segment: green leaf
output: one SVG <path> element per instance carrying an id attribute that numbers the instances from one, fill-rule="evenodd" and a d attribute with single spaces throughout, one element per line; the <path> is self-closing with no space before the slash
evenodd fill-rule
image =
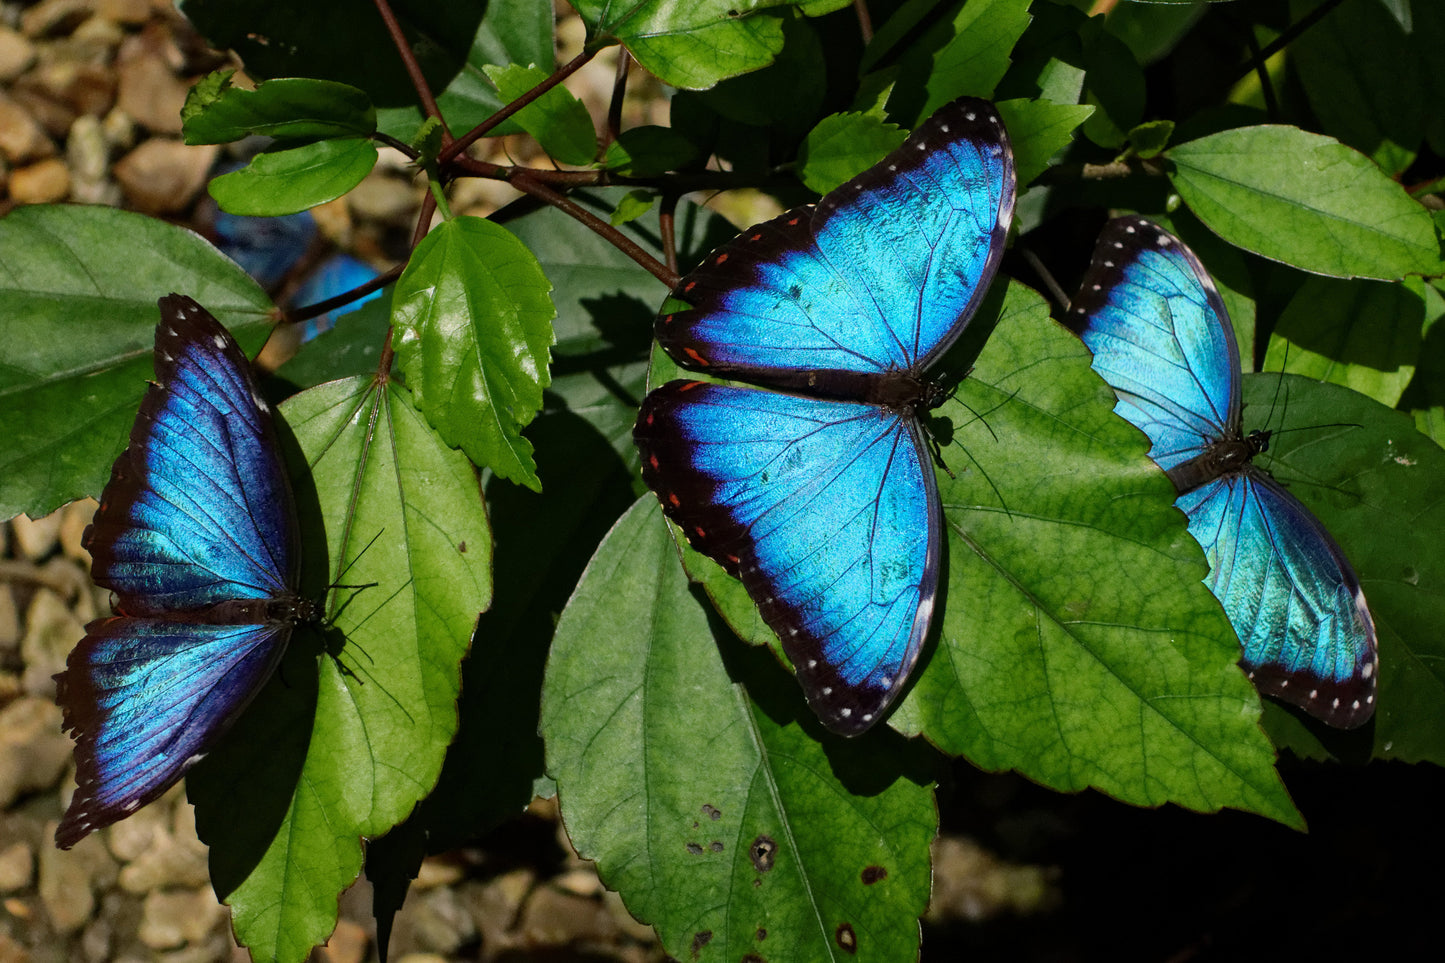
<path id="1" fill-rule="evenodd" d="M 1274 433 L 1268 453 L 1255 460 L 1312 510 L 1337 541 L 1358 574 L 1379 635 L 1381 665 L 1375 722 L 1360 734 L 1372 741 L 1374 758 L 1445 764 L 1445 639 L 1438 629 L 1445 616 L 1445 546 L 1438 534 L 1445 529 L 1445 450 L 1413 429 L 1410 418 L 1343 387 L 1270 372 L 1244 378 L 1246 414 L 1254 413 L 1257 428 L 1265 412 L 1282 410 L 1292 431 Z M 1302 725 L 1291 715 L 1271 713 L 1268 729 L 1280 744 L 1305 757 L 1339 756 L 1354 736 Z"/>
<path id="2" fill-rule="evenodd" d="M 798 162 L 800 179 L 811 189 L 821 194 L 826 193 L 876 163 L 903 143 L 907 136 L 906 131 L 877 117 L 859 113 L 838 113 L 824 118 L 809 132 L 800 149 Z"/>
<path id="3" fill-rule="evenodd" d="M 596 861 L 604 883 L 619 892 L 632 915 L 656 927 L 668 952 L 680 960 L 705 952 L 708 958 L 742 959 L 761 950 L 770 959 L 907 960 L 918 956 L 918 917 L 928 902 L 929 848 L 937 820 L 930 790 L 898 775 L 904 751 L 885 731 L 863 740 L 815 739 L 816 723 L 798 724 L 789 709 L 807 711 L 793 686 L 772 664 L 742 655 L 731 661 L 759 694 L 779 693 L 764 712 L 736 684 L 711 638 L 710 616 L 686 583 L 654 497 L 648 495 L 623 517 L 602 543 L 563 613 L 548 662 L 541 721 L 549 771 L 556 780 L 569 835 L 580 854 Z"/>
<path id="4" fill-rule="evenodd" d="M 376 126 L 375 111 L 366 92 L 346 84 L 299 78 L 285 78 L 265 82 L 253 90 L 201 82 L 191 89 L 182 112 L 184 141 L 188 144 L 215 144 L 232 142 L 253 134 L 291 141 L 371 136 Z M 223 81 L 231 71 L 210 75 Z"/>
<path id="5" fill-rule="evenodd" d="M 1084 42 L 1083 59 L 1086 70 L 1087 103 L 1100 108 L 1084 125 L 1084 134 L 1097 145 L 1118 149 L 1124 142 L 1128 131 L 1140 123 L 1144 115 L 1146 91 L 1143 71 L 1124 42 L 1105 29 L 1103 18 L 1093 18 L 1080 27 L 1080 35 Z"/>
<path id="6" fill-rule="evenodd" d="M 533 0 L 490 0 L 485 4 L 463 64 L 446 78 L 446 86 L 436 95 L 439 109 L 453 132 L 458 135 L 478 125 L 501 109 L 506 103 L 484 72 L 487 65 L 527 64 L 550 65 L 555 61 L 555 26 L 552 9 Z M 410 143 L 423 120 L 413 95 L 400 105 L 383 111 L 379 122 L 381 130 Z M 513 118 L 492 128 L 491 135 L 498 136 L 518 133 L 522 129 Z"/>
<path id="7" fill-rule="evenodd" d="M 1029 0 L 975 0 L 962 6 L 952 18 L 941 22 L 928 31 L 917 45 L 920 49 L 904 56 L 898 84 L 889 103 L 890 116 L 901 122 L 917 122 L 931 115 L 940 107 L 962 95 L 991 97 L 995 87 L 1008 69 L 1011 51 L 1029 23 Z"/>
<path id="8" fill-rule="evenodd" d="M 372 374 L 376 372 L 382 347 L 391 322 L 391 291 L 385 288 L 380 297 L 349 307 L 332 328 L 303 343 L 297 353 L 275 372 L 275 377 L 297 389 L 312 387 L 339 378 Z"/>
<path id="9" fill-rule="evenodd" d="M 1212 230 L 1235 245 L 1310 272 L 1334 276 L 1397 280 L 1411 273 L 1431 274 L 1442 271 L 1439 247 L 1429 214 L 1364 156 L 1329 138 L 1282 126 L 1259 126 L 1228 130 L 1169 148 L 1165 155 L 1174 166 L 1170 181 L 1197 216 Z"/>
<path id="10" fill-rule="evenodd" d="M 438 226 L 417 246 L 393 293 L 397 358 L 422 412 L 448 443 L 462 448 L 473 461 L 514 482 L 539 490 L 530 445 L 519 433 L 542 405 L 542 390 L 548 383 L 548 349 L 555 337 L 550 323 L 556 312 L 548 293 L 552 288 L 532 253 L 506 229 L 479 217 L 459 217 Z"/>
<path id="11" fill-rule="evenodd" d="M 1175 804 L 1199 811 L 1238 807 L 1299 827 L 1300 820 L 1274 768 L 1274 749 L 1258 725 L 1258 695 L 1238 667 L 1239 643 L 1223 611 L 1204 584 L 1205 560 L 1174 505 L 1176 490 L 1147 456 L 1147 438 L 1112 412 L 1116 396 L 1090 369 L 1087 349 L 1050 319 L 1040 296 L 1015 283 L 1009 287 L 1001 318 L 953 402 L 939 410 L 955 427 L 943 457 L 957 478 L 939 477 L 948 537 L 947 585 L 940 585 L 941 626 L 936 647 L 916 672 L 913 689 L 888 722 L 984 769 L 1014 769 L 1040 784 L 1066 792 L 1092 787 L 1133 805 Z M 698 574 L 729 625 L 746 639 L 778 645 L 737 581 L 690 551 L 689 569 Z M 999 300 L 995 291 L 970 325 L 964 341 L 983 338 Z M 1060 565 L 1059 559 L 1108 559 L 1107 565 Z"/>
<path id="12" fill-rule="evenodd" d="M 1417 279 L 1401 284 L 1344 281 L 1330 278 L 1308 277 L 1285 308 L 1271 336 L 1265 360 L 1266 370 L 1285 371 L 1352 388 L 1388 406 L 1395 406 L 1413 376 L 1421 345 L 1421 332 L 1424 316 L 1423 283 Z"/>
<path id="13" fill-rule="evenodd" d="M 1425 101 L 1417 59 L 1402 25 L 1379 2 L 1342 4 L 1300 35 L 1290 48 L 1290 61 L 1323 131 L 1376 160 L 1387 174 L 1398 176 L 1412 162 L 1424 136 Z M 1292 15 L 1298 20 L 1319 4 L 1294 1 L 1290 6 Z"/>
<path id="14" fill-rule="evenodd" d="M 782 20 L 782 50 L 774 60 L 762 68 L 727 79 L 695 95 L 697 100 L 722 117 L 743 125 L 781 129 L 789 142 L 795 140 L 797 132 L 817 120 L 827 91 L 828 58 L 817 28 L 808 20 L 785 16 Z M 787 91 L 787 96 L 779 96 L 779 91 Z"/>
<path id="15" fill-rule="evenodd" d="M 0 343 L 5 344 L 5 363 L 0 366 L 0 423 L 6 425 L 7 446 L 0 467 L 0 519 L 23 512 L 37 519 L 72 499 L 99 495 L 117 455 L 123 449 L 148 379 L 152 378 L 154 333 L 159 319 L 156 299 L 173 291 L 191 295 L 230 327 L 248 353 L 258 350 L 269 329 L 270 300 L 253 279 L 196 234 L 155 219 L 108 208 L 83 206 L 18 206 L 0 221 Z"/>
<path id="16" fill-rule="evenodd" d="M 213 178 L 208 189 L 221 208 L 233 214 L 255 216 L 277 216 L 296 213 L 341 197 L 362 181 L 376 164 L 377 149 L 371 140 L 362 137 L 322 141 L 290 149 L 258 154 L 245 168 Z"/>
<path id="17" fill-rule="evenodd" d="M 1168 120 L 1159 120 L 1137 125 L 1128 132 L 1128 142 L 1131 150 L 1136 156 L 1147 159 L 1156 157 L 1166 148 L 1174 132 L 1175 126 L 1173 122 Z"/>
<path id="18" fill-rule="evenodd" d="M 1090 106 L 1056 104 L 1043 100 L 1010 100 L 995 104 L 1005 124 L 1013 150 L 1019 187 L 1023 188 L 1048 167 L 1050 159 L 1073 141 L 1073 132 L 1096 109 Z"/>
<path id="19" fill-rule="evenodd" d="M 187 789 L 197 808 L 197 830 L 209 845 L 213 883 L 231 909 L 235 933 L 257 959 L 300 961 L 335 928 L 338 895 L 353 881 L 362 863 L 362 837 L 378 836 L 405 817 L 434 784 L 455 729 L 461 665 L 478 615 L 491 599 L 491 544 L 473 467 L 425 425 L 400 385 L 357 377 L 311 389 L 288 400 L 281 410 L 304 453 L 306 469 L 293 468 L 302 518 L 326 530 L 305 532 L 308 557 L 302 591 L 318 593 L 328 580 L 367 587 L 334 589 L 326 602 L 329 640 L 297 637 L 278 674 L 219 746 L 190 773 Z"/>
<path id="20" fill-rule="evenodd" d="M 364 90 L 379 108 L 415 104 L 416 89 L 372 0 L 331 0 L 325 3 L 292 3 L 285 0 L 182 0 L 180 9 L 215 48 L 234 50 L 245 64 L 248 76 L 258 81 L 270 78 L 316 78 L 344 83 Z M 441 4 L 418 0 L 394 0 L 390 5 L 432 90 L 441 90 L 467 62 L 468 45 L 485 13 L 505 0 L 454 0 Z M 551 9 L 542 12 L 550 22 Z M 542 56 L 551 57 L 550 46 Z"/>
<path id="21" fill-rule="evenodd" d="M 557 85 L 514 115 L 514 119 L 552 156 L 563 163 L 581 166 L 591 164 L 598 153 L 596 133 L 586 107 L 565 87 Z M 513 64 L 507 67 L 487 66 L 483 68 L 486 75 L 496 85 L 501 97 L 508 102 L 516 100 L 548 78 L 548 72 L 538 67 Z"/>
<path id="22" fill-rule="evenodd" d="M 628 176 L 646 178 L 690 166 L 700 160 L 698 148 L 691 140 L 669 127 L 645 125 L 622 131 L 606 150 L 604 164 L 606 168 Z"/>
<path id="23" fill-rule="evenodd" d="M 658 199 L 658 195 L 646 190 L 638 190 L 630 192 L 624 196 L 609 218 L 611 225 L 617 227 L 636 219 L 651 210 Z"/>
<path id="24" fill-rule="evenodd" d="M 639 64 L 667 84 L 696 91 L 713 87 L 718 81 L 767 66 L 783 48 L 783 23 L 781 17 L 767 15 L 767 11 L 802 6 L 801 0 L 696 0 L 682 5 L 671 0 L 640 0 L 618 3 L 607 0 L 581 0 L 573 5 L 587 25 L 590 47 L 622 42 Z M 809 13 L 844 7 L 850 0 L 808 3 Z"/>
<path id="25" fill-rule="evenodd" d="M 1412 414 L 1418 430 L 1445 448 L 1445 322 L 1445 296 L 1439 291 L 1440 281 L 1436 280 L 1423 288 L 1423 299 L 1426 305 L 1423 341 L 1414 377 L 1401 398 L 1398 407 Z"/>

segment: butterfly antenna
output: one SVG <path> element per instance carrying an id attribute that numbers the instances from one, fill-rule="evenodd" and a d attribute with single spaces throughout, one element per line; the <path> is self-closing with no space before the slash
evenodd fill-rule
<path id="1" fill-rule="evenodd" d="M 1001 491 L 981 463 L 960 442 L 957 446 L 964 451 L 965 455 L 989 485 L 997 498 L 1000 506 L 1006 515 L 1013 516 Z M 982 424 L 996 443 L 1000 440 L 986 419 L 989 415 L 1014 399 L 1020 391 L 1018 387 L 1013 392 L 983 413 L 979 413 L 963 402 L 958 403 L 974 416 L 974 421 Z M 950 478 L 955 477 L 949 472 Z"/>

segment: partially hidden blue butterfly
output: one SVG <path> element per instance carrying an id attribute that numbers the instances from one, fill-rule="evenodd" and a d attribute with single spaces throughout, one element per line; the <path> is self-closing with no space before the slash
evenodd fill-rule
<path id="1" fill-rule="evenodd" d="M 1017 182 L 1005 126 L 989 102 L 965 97 L 941 108 L 883 161 L 810 204 L 741 233 L 682 280 L 673 295 L 693 308 L 659 317 L 655 335 L 668 354 L 685 368 L 774 390 L 675 380 L 647 395 L 634 430 L 645 480 L 692 544 L 739 578 L 792 661 L 808 702 L 828 729 L 847 735 L 860 734 L 878 721 L 906 684 L 929 629 L 935 605 L 943 532 L 942 511 L 922 417 L 945 396 L 927 372 L 961 334 L 996 273 L 1012 216 Z"/>
<path id="2" fill-rule="evenodd" d="M 56 832 L 57 845 L 67 849 L 92 831 L 123 818 L 163 793 L 202 757 L 254 697 L 277 666 L 294 625 L 317 617 L 315 604 L 296 595 L 299 541 L 293 496 L 280 454 L 270 411 L 256 390 L 246 357 L 225 328 L 191 298 L 173 294 L 160 299 L 161 322 L 155 336 L 154 374 L 133 426 L 128 446 L 116 461 L 92 524 L 82 538 L 92 557 L 94 582 L 114 592 L 116 615 L 91 622 L 56 680 L 64 724 L 76 740 L 77 791 Z"/>
<path id="3" fill-rule="evenodd" d="M 1116 390 L 1116 412 L 1144 431 L 1152 443 L 1150 455 L 1180 492 L 1176 505 L 1188 515 L 1189 531 L 1204 549 L 1211 571 L 1205 581 L 1222 604 L 1243 646 L 1242 665 L 1261 692 L 1297 706 L 1336 728 L 1356 728 L 1369 720 L 1375 709 L 1378 661 L 1374 624 L 1357 577 L 1338 545 L 1309 510 L 1250 459 L 1267 449 L 1270 431 L 1243 433 L 1240 356 L 1226 309 L 1204 266 L 1184 243 L 1142 217 L 1123 217 L 1106 225 L 1068 320 L 1094 354 L 1093 367 Z"/>

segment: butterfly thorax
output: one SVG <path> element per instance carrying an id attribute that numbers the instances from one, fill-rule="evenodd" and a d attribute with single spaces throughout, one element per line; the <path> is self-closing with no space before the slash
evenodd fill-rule
<path id="1" fill-rule="evenodd" d="M 221 602 L 202 611 L 185 613 L 184 618 L 188 621 L 205 624 L 222 625 L 251 625 L 312 622 L 319 618 L 320 610 L 315 601 L 297 596 L 282 596 L 262 599 L 232 599 Z"/>
<path id="2" fill-rule="evenodd" d="M 1247 436 L 1221 439 L 1212 442 L 1198 455 L 1170 469 L 1167 473 L 1180 495 L 1186 494 L 1216 479 L 1243 471 L 1255 455 L 1267 450 L 1271 432 L 1256 430 Z"/>

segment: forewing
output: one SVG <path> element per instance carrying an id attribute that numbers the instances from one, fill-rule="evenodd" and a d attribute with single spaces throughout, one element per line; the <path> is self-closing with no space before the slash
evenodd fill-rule
<path id="1" fill-rule="evenodd" d="M 56 832 L 57 845 L 67 849 L 90 832 L 125 817 L 163 793 L 198 761 L 258 692 L 276 666 L 291 631 L 291 624 L 227 625 L 190 624 L 160 619 L 114 617 L 90 622 L 85 637 L 71 653 L 65 670 L 57 676 L 57 700 L 63 711 L 63 723 L 76 740 L 77 790 Z"/>
<path id="2" fill-rule="evenodd" d="M 1262 692 L 1281 698 L 1333 726 L 1352 729 L 1366 722 L 1374 712 L 1378 669 L 1377 643 L 1373 621 L 1354 571 L 1333 539 L 1303 504 L 1263 473 L 1251 468 L 1243 473 L 1227 476 L 1180 497 L 1177 504 L 1189 515 L 1189 530 L 1204 549 L 1211 569 L 1206 583 L 1222 603 L 1244 647 L 1241 663 Z"/>
<path id="3" fill-rule="evenodd" d="M 1166 471 L 1197 455 L 1213 440 L 1238 437 L 1240 412 L 1240 360 L 1228 314 L 1210 277 L 1190 250 L 1167 232 L 1139 216 L 1113 219 L 1101 233 L 1092 262 L 1067 320 L 1094 354 L 1093 367 L 1114 388 L 1119 399 L 1115 410 L 1146 433 L 1152 442 L 1151 457 Z"/>
<path id="4" fill-rule="evenodd" d="M 818 381 L 809 372 L 841 371 L 875 374 L 894 369 L 920 373 L 956 339 L 987 290 L 1002 254 L 1014 206 L 1015 176 L 1008 136 L 993 106 L 985 101 L 965 97 L 940 109 L 886 159 L 828 194 L 814 207 L 801 207 L 750 229 L 712 254 L 680 283 L 674 294 L 694 308 L 658 318 L 658 342 L 683 366 L 757 384 L 805 390 Z"/>
<path id="5" fill-rule="evenodd" d="M 933 611 L 942 527 L 936 484 L 920 431 L 913 419 L 874 405 L 818 400 L 751 389 L 675 381 L 651 393 L 645 401 L 634 434 L 642 456 L 644 477 L 694 546 L 739 576 L 794 665 L 810 705 L 829 729 L 853 736 L 874 724 L 898 695 L 918 657 Z"/>
<path id="6" fill-rule="evenodd" d="M 226 330 L 192 299 L 172 294 L 160 300 L 162 320 L 155 341 L 156 382 L 149 387 L 132 430 L 129 446 L 118 458 L 84 542 L 93 557 L 93 580 L 119 595 L 119 609 L 129 615 L 151 615 L 200 609 L 231 598 L 270 598 L 290 593 L 296 576 L 296 524 L 292 496 L 279 453 L 269 409 L 258 395 L 244 355 Z"/>

